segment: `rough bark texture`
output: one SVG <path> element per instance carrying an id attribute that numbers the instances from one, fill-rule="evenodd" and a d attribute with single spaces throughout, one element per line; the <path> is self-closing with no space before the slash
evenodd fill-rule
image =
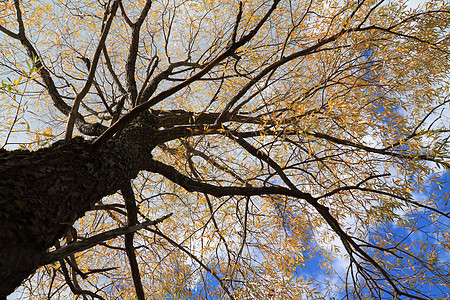
<path id="1" fill-rule="evenodd" d="M 50 147 L 33 152 L 27 151 L 1 151 L 0 157 L 0 300 L 8 295 L 39 267 L 41 255 L 59 239 L 74 221 L 84 215 L 89 208 L 103 197 L 114 193 L 138 173 L 143 162 L 151 158 L 151 151 L 155 144 L 151 118 L 141 117 L 118 136 L 111 139 L 95 150 L 90 143 L 80 138 L 58 142 Z"/>

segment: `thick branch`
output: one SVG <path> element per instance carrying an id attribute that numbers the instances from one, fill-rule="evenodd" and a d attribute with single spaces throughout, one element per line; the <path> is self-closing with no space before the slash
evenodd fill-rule
<path id="1" fill-rule="evenodd" d="M 129 97 L 130 103 L 135 106 L 138 94 L 137 89 L 137 85 L 135 77 L 136 65 L 137 56 L 139 48 L 140 30 L 143 22 L 148 14 L 149 10 L 150 10 L 152 1 L 147 0 L 144 6 L 136 23 L 131 23 L 132 32 L 131 39 L 128 56 L 125 67 L 126 81 L 127 90 Z"/>
<path id="2" fill-rule="evenodd" d="M 130 232 L 125 234 L 125 247 L 127 256 L 129 261 L 132 274 L 132 278 L 134 283 L 137 297 L 138 300 L 145 300 L 145 295 L 141 279 L 139 268 L 133 243 L 133 238 L 134 232 Z M 135 198 L 132 187 L 130 182 L 122 188 L 122 195 L 125 201 L 127 212 L 127 216 L 128 220 L 127 225 L 129 227 L 134 227 L 137 223 L 137 217 L 138 209 L 136 205 Z"/>
<path id="3" fill-rule="evenodd" d="M 253 187 L 249 186 L 245 187 L 238 187 L 234 186 L 228 187 L 217 186 L 197 181 L 192 179 L 187 176 L 182 174 L 173 167 L 151 159 L 144 168 L 148 171 L 160 174 L 190 192 L 200 192 L 212 195 L 216 197 L 219 197 L 235 195 L 249 196 L 274 194 L 285 195 L 307 200 L 315 201 L 315 198 L 309 194 L 297 191 L 293 191 L 287 188 L 275 186 L 267 187 Z"/>

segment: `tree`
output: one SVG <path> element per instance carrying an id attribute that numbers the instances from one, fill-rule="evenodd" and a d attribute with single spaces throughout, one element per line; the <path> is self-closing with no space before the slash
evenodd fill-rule
<path id="1" fill-rule="evenodd" d="M 429 299 L 447 298 L 449 263 L 442 255 L 448 252 L 449 226 L 446 195 L 417 196 L 419 191 L 430 191 L 429 181 L 439 185 L 440 172 L 448 168 L 448 123 L 445 117 L 448 89 L 450 7 L 446 1 L 431 1 L 412 11 L 403 1 L 252 1 L 223 3 L 212 1 L 65 1 L 49 4 L 16 1 L 1 1 L 2 132 L 3 146 L 0 168 L 0 298 L 12 293 L 19 285 L 27 297 L 53 298 L 70 292 L 86 299 L 210 297 L 237 299 L 288 299 L 337 297 L 351 299 Z M 314 279 L 307 267 L 309 261 L 318 262 L 329 276 L 325 280 Z M 346 260 L 346 272 L 337 272 L 333 260 Z M 423 285 L 433 285 L 433 295 L 423 292 Z"/>

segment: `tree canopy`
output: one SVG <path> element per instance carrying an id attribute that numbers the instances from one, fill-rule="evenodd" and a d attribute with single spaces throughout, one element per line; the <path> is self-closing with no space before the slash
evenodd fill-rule
<path id="1" fill-rule="evenodd" d="M 0 299 L 16 290 L 24 298 L 59 299 L 71 294 L 83 299 L 431 299 L 448 299 L 450 290 L 448 195 L 441 177 L 450 166 L 448 150 L 449 54 L 450 4 L 446 1 L 430 1 L 412 10 L 405 1 L 347 0 L 307 0 L 183 1 L 63 0 L 50 2 L 9 0 L 0 2 L 0 107 L 1 111 L 0 202 Z"/>

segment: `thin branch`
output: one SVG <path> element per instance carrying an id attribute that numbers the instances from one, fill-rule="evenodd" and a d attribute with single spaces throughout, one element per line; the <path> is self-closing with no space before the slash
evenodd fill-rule
<path id="1" fill-rule="evenodd" d="M 237 32 L 239 25 L 240 21 L 241 21 L 243 9 L 243 4 L 241 0 L 239 3 L 239 8 L 235 23 L 232 34 L 231 38 L 230 45 L 234 44 L 236 41 Z"/>
<path id="2" fill-rule="evenodd" d="M 93 78 L 93 83 L 96 90 L 98 94 L 107 111 L 111 117 L 111 119 L 114 113 L 108 104 L 103 92 L 101 89 L 100 85 L 98 83 L 95 79 L 95 74 Z M 91 67 L 91 63 L 88 57 L 77 57 L 79 58 L 84 62 L 89 73 Z M 83 104 L 83 103 L 84 102 L 80 103 Z"/>
<path id="3" fill-rule="evenodd" d="M 119 1 L 119 3 L 121 14 L 122 15 L 124 19 L 128 26 L 129 25 L 131 28 L 133 25 L 133 23 L 126 13 L 126 11 L 123 5 L 122 1 Z"/>
<path id="4" fill-rule="evenodd" d="M 193 254 L 184 247 L 173 240 L 169 237 L 164 234 L 159 230 L 150 229 L 148 230 L 162 237 L 166 240 L 171 244 L 185 253 L 193 260 L 198 263 L 201 267 L 211 274 L 219 283 L 223 290 L 226 292 L 230 299 L 234 299 L 234 297 L 226 286 L 222 279 L 218 276 L 216 272 L 207 266 L 199 259 Z"/>
<path id="5" fill-rule="evenodd" d="M 134 226 L 130 227 L 123 227 L 108 231 L 91 237 L 79 242 L 75 242 L 68 245 L 64 247 L 48 253 L 46 253 L 41 257 L 40 261 L 40 265 L 44 265 L 49 264 L 62 259 L 70 255 L 90 248 L 96 245 L 108 240 L 113 239 L 121 235 L 137 231 L 150 226 L 160 223 L 171 216 L 172 216 L 172 213 L 169 214 L 155 220 L 150 220 Z"/>
<path id="6" fill-rule="evenodd" d="M 354 186 L 345 186 L 336 188 L 329 192 L 317 198 L 318 199 L 326 198 L 338 193 L 342 191 L 345 191 L 355 189 L 360 189 L 360 186 L 364 183 L 370 180 L 377 178 L 389 176 L 391 175 L 388 173 L 385 174 L 371 175 L 358 183 Z"/>
<path id="7" fill-rule="evenodd" d="M 105 59 L 106 65 L 107 68 L 117 86 L 118 86 L 119 90 L 122 94 L 126 94 L 126 90 L 125 89 L 122 85 L 117 75 L 114 70 L 112 65 L 111 60 L 108 54 L 107 48 L 105 45 L 102 52 Z"/>
<path id="8" fill-rule="evenodd" d="M 227 254 L 229 263 L 231 262 L 230 252 L 231 254 L 231 252 L 225 239 L 220 230 L 215 217 L 215 211 L 212 202 L 208 194 L 203 193 L 204 197 L 205 197 L 210 214 L 210 219 L 213 223 L 214 228 L 220 239 L 223 243 L 226 249 Z M 188 163 L 191 170 L 194 176 L 199 180 L 201 179 L 201 178 L 191 158 L 192 154 L 189 150 L 194 148 L 187 142 L 185 142 L 185 145 L 188 152 Z"/>
<path id="9" fill-rule="evenodd" d="M 88 92 L 93 82 L 94 77 L 97 66 L 102 50 L 105 46 L 105 42 L 107 37 L 118 7 L 120 0 L 115 0 L 109 12 L 109 16 L 104 27 L 100 40 L 98 44 L 92 60 L 88 76 L 85 84 L 80 92 L 76 95 L 69 117 L 66 128 L 65 136 L 65 140 L 69 140 L 72 138 L 72 134 L 75 121 L 75 118 L 78 113 L 78 109 L 82 100 Z"/>
<path id="10" fill-rule="evenodd" d="M 304 131 L 304 134 L 320 138 L 327 140 L 336 144 L 348 146 L 359 149 L 369 152 L 374 153 L 400 158 L 404 158 L 411 159 L 416 158 L 429 161 L 435 162 L 439 162 L 435 157 L 431 157 L 425 154 L 409 155 L 392 151 L 394 150 L 388 150 L 391 146 L 386 147 L 382 149 L 370 147 L 362 144 L 328 135 L 328 134 L 318 132 L 314 132 Z"/>
<path id="11" fill-rule="evenodd" d="M 104 298 L 90 291 L 86 290 L 84 290 L 76 286 L 75 285 L 70 278 L 69 273 L 64 261 L 63 260 L 59 260 L 59 261 L 65 280 L 73 294 L 78 295 L 82 295 L 84 299 L 84 295 L 88 295 L 93 298 L 97 298 L 102 300 L 106 300 Z"/>
<path id="12" fill-rule="evenodd" d="M 0 26 L 0 31 L 9 36 L 15 39 L 19 39 L 20 38 L 19 34 L 17 34 L 9 30 L 1 25 Z"/>

